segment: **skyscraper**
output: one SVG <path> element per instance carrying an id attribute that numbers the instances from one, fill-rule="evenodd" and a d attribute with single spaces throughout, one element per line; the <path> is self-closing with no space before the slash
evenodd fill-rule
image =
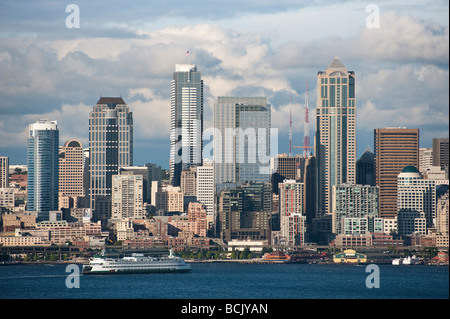
<path id="1" fill-rule="evenodd" d="M 60 198 L 59 208 L 63 207 L 66 208 L 78 207 L 77 202 L 78 198 L 84 196 L 83 181 L 83 150 L 81 142 L 75 139 L 71 139 L 64 144 L 59 150 L 59 200 Z M 73 205 L 62 204 L 66 202 L 66 199 L 70 199 L 70 201 L 74 201 Z"/>
<path id="2" fill-rule="evenodd" d="M 215 183 L 232 182 L 270 182 L 270 155 L 271 151 L 270 144 L 271 138 L 270 134 L 271 122 L 271 106 L 266 101 L 266 97 L 219 97 L 217 103 L 214 107 L 214 127 L 218 136 L 214 136 L 213 142 Z"/>
<path id="3" fill-rule="evenodd" d="M 118 174 L 119 167 L 126 166 L 132 166 L 133 160 L 133 122 L 132 113 L 121 97 L 101 97 L 90 113 L 89 124 L 89 140 L 90 156 L 89 160 L 90 174 L 90 206 L 94 213 L 94 218 L 98 220 L 105 220 L 111 218 L 111 202 L 112 176 Z"/>
<path id="4" fill-rule="evenodd" d="M 303 215 L 304 209 L 303 207 L 304 203 L 304 184 L 293 180 L 285 180 L 281 183 L 279 183 L 279 196 L 280 218 L 280 224 L 281 236 L 287 245 L 301 245 L 305 243 L 306 221 L 306 216 Z"/>
<path id="5" fill-rule="evenodd" d="M 38 220 L 49 220 L 49 212 L 58 210 L 59 168 L 58 156 L 59 152 L 59 131 L 56 121 L 40 120 L 29 125 L 29 130 L 27 152 L 27 163 L 28 167 L 27 188 L 28 193 L 27 206 L 27 211 L 34 211 L 38 212 Z"/>
<path id="6" fill-rule="evenodd" d="M 319 214 L 331 213 L 331 189 L 333 185 L 338 185 L 344 183 L 355 183 L 356 178 L 355 174 L 356 154 L 356 122 L 355 77 L 354 71 L 348 71 L 336 56 L 325 71 L 318 71 L 317 78 L 316 125 L 315 148 L 315 155 L 318 160 L 317 172 L 318 194 L 319 198 L 318 207 Z"/>
<path id="7" fill-rule="evenodd" d="M 203 128 L 203 81 L 201 78 L 201 73 L 197 71 L 196 65 L 188 64 L 177 64 L 175 70 L 171 84 L 171 126 L 170 141 L 171 145 L 170 152 L 170 178 L 172 186 L 180 186 L 181 173 L 183 169 L 187 169 L 191 167 L 202 165 L 202 154 L 203 144 L 202 140 Z"/>
<path id="8" fill-rule="evenodd" d="M 375 164 L 375 177 L 376 185 L 379 186 L 379 217 L 384 218 L 395 218 L 397 215 L 397 178 L 400 173 L 405 167 L 410 165 L 418 167 L 419 161 L 418 157 L 419 151 L 419 129 L 410 129 L 399 127 L 397 128 L 382 128 L 374 130 Z"/>

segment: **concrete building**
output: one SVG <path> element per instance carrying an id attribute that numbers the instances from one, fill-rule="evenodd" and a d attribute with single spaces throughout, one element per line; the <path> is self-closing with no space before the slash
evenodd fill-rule
<path id="1" fill-rule="evenodd" d="M 208 229 L 207 216 L 206 206 L 201 203 L 195 202 L 190 202 L 188 208 L 188 213 L 189 231 L 193 232 L 196 235 L 202 237 L 206 237 Z"/>
<path id="2" fill-rule="evenodd" d="M 120 175 L 113 175 L 112 180 L 112 205 L 111 220 L 134 219 L 143 218 L 145 215 L 143 197 L 143 175 L 134 175 L 134 173 L 130 171 L 122 171 Z"/>
<path id="3" fill-rule="evenodd" d="M 375 172 L 376 184 L 379 188 L 379 217 L 384 218 L 395 218 L 397 215 L 397 178 L 400 173 L 405 167 L 410 165 L 418 167 L 419 137 L 419 129 L 409 129 L 402 127 L 396 128 L 380 128 L 374 130 L 375 160 Z"/>
<path id="4" fill-rule="evenodd" d="M 183 169 L 181 173 L 180 184 L 181 191 L 183 192 L 184 196 L 196 196 L 197 194 L 197 167 L 192 167 L 188 169 Z"/>
<path id="5" fill-rule="evenodd" d="M 112 176 L 117 175 L 120 167 L 133 166 L 133 120 L 132 113 L 121 97 L 101 97 L 90 113 L 89 120 L 89 164 L 90 186 L 89 184 L 90 208 L 93 210 L 95 219 L 105 221 L 111 218 L 111 208 Z"/>
<path id="6" fill-rule="evenodd" d="M 203 130 L 203 81 L 201 78 L 201 72 L 197 71 L 197 66 L 190 64 L 176 64 L 171 85 L 171 126 L 170 139 L 171 143 L 170 154 L 170 179 L 172 186 L 180 186 L 182 170 L 197 166 L 202 164 L 202 160 L 203 142 L 202 138 Z"/>
<path id="7" fill-rule="evenodd" d="M 197 201 L 201 203 L 205 206 L 207 213 L 207 220 L 209 229 L 215 229 L 214 225 L 216 224 L 217 220 L 217 212 L 215 204 L 215 194 L 214 171 L 214 165 L 212 161 L 205 160 L 202 166 L 197 166 L 197 178 L 196 195 Z"/>
<path id="8" fill-rule="evenodd" d="M 279 196 L 280 218 L 280 241 L 287 245 L 302 245 L 305 243 L 306 223 L 306 216 L 303 215 L 304 193 L 304 184 L 296 181 L 297 180 L 286 180 L 279 184 Z"/>
<path id="9" fill-rule="evenodd" d="M 9 158 L 5 156 L 0 156 L 0 188 L 8 188 L 9 186 Z"/>
<path id="10" fill-rule="evenodd" d="M 341 234 L 344 230 L 343 218 L 356 218 L 379 217 L 379 205 L 378 207 L 379 190 L 377 186 L 364 185 L 342 184 L 333 186 L 332 191 L 332 232 L 336 234 Z"/>
<path id="11" fill-rule="evenodd" d="M 28 199 L 27 200 L 27 211 L 34 211 L 38 212 L 38 219 L 42 221 L 49 219 L 49 212 L 58 210 L 59 172 L 59 161 L 58 157 L 59 151 L 59 129 L 56 121 L 40 120 L 29 125 L 29 130 L 27 150 L 27 165 L 28 169 L 27 182 Z"/>
<path id="12" fill-rule="evenodd" d="M 74 208 L 78 207 L 78 199 L 84 197 L 83 178 L 83 150 L 81 142 L 75 139 L 71 139 L 59 148 L 59 208 Z"/>
<path id="13" fill-rule="evenodd" d="M 397 199 L 397 207 L 398 211 L 407 211 L 423 213 L 426 220 L 426 228 L 434 228 L 434 221 L 436 217 L 436 185 L 434 180 L 429 180 L 423 179 L 423 177 L 416 167 L 412 166 L 406 166 L 398 176 Z M 400 217 L 399 219 L 399 225 L 400 223 Z"/>
<path id="14" fill-rule="evenodd" d="M 317 75 L 316 129 L 315 142 L 315 155 L 318 160 L 317 171 L 318 192 L 319 196 L 318 209 L 321 215 L 331 213 L 331 194 L 332 186 L 347 183 L 355 183 L 356 179 L 356 110 L 355 87 L 355 73 L 348 70 L 336 57 L 325 71 L 319 71 Z"/>
<path id="15" fill-rule="evenodd" d="M 434 138 L 432 143 L 433 143 L 432 147 L 433 151 L 433 166 L 441 166 L 442 169 L 446 170 L 448 175 L 449 159 L 449 138 Z"/>

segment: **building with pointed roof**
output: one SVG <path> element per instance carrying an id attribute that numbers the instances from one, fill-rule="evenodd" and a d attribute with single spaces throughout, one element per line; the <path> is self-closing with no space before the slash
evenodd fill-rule
<path id="1" fill-rule="evenodd" d="M 331 189 L 333 185 L 339 185 L 345 183 L 355 183 L 356 179 L 355 167 L 356 163 L 356 110 L 355 87 L 355 73 L 348 70 L 336 56 L 326 70 L 317 72 L 317 81 L 316 120 L 315 151 L 315 155 L 317 159 L 318 211 L 320 215 L 331 213 Z"/>

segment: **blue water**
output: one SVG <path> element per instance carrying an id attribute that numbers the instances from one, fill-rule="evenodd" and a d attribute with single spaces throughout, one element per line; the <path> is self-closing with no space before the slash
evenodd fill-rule
<path id="1" fill-rule="evenodd" d="M 69 274 L 66 270 L 66 265 L 21 265 L 0 267 L 0 299 L 156 299 L 353 299 L 357 298 L 368 299 L 449 299 L 449 268 L 441 266 L 403 266 L 379 265 L 380 273 L 380 288 L 366 288 L 366 279 L 369 274 L 364 266 L 334 265 L 318 265 L 300 264 L 294 265 L 276 264 L 194 263 L 190 273 L 109 275 L 79 276 L 79 288 L 67 288 L 66 279 Z"/>

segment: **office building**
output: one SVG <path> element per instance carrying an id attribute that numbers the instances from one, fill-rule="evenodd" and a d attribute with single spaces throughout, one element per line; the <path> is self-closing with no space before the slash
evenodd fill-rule
<path id="1" fill-rule="evenodd" d="M 196 191 L 197 183 L 197 167 L 192 167 L 188 169 L 184 169 L 181 173 L 180 186 L 184 196 L 196 196 L 197 190 Z"/>
<path id="2" fill-rule="evenodd" d="M 270 184 L 268 183 L 250 183 L 236 187 L 224 190 L 220 193 L 218 206 L 220 222 L 220 230 L 221 238 L 226 242 L 233 240 L 263 240 L 270 242 L 271 227 L 270 223 L 272 206 Z"/>
<path id="3" fill-rule="evenodd" d="M 27 203 L 27 211 L 32 211 L 37 212 L 39 221 L 49 220 L 50 211 L 58 211 L 59 171 L 59 162 L 58 158 L 59 150 L 59 129 L 56 121 L 40 120 L 29 125 L 29 131 L 27 149 L 27 165 L 28 169 L 27 182 L 27 190 L 28 194 Z"/>
<path id="4" fill-rule="evenodd" d="M 274 194 L 279 194 L 279 183 L 281 183 L 285 180 L 293 180 L 300 179 L 300 172 L 299 168 L 301 156 L 302 155 L 290 156 L 284 153 L 285 154 L 279 154 L 275 157 L 271 157 L 271 176 L 272 190 Z"/>
<path id="5" fill-rule="evenodd" d="M 332 191 L 332 232 L 336 234 L 342 233 L 344 229 L 343 224 L 343 218 L 355 218 L 378 217 L 379 215 L 378 199 L 379 195 L 379 187 L 367 185 L 342 184 L 333 186 Z"/>
<path id="6" fill-rule="evenodd" d="M 83 150 L 81 142 L 75 139 L 70 139 L 63 146 L 59 148 L 59 208 L 74 208 L 78 207 L 78 200 L 84 197 L 83 180 Z"/>
<path id="7" fill-rule="evenodd" d="M 356 184 L 365 185 L 375 186 L 375 155 L 369 147 L 367 147 L 364 152 L 361 156 L 356 163 Z"/>
<path id="8" fill-rule="evenodd" d="M 397 211 L 412 211 L 423 212 L 426 219 L 426 228 L 434 228 L 434 220 L 436 217 L 436 184 L 434 180 L 430 180 L 424 179 L 422 175 L 415 166 L 406 166 L 398 176 L 397 197 Z"/>
<path id="9" fill-rule="evenodd" d="M 449 138 L 434 138 L 432 143 L 433 157 L 433 166 L 439 166 L 443 169 L 447 171 L 447 175 L 448 173 L 449 161 Z"/>
<path id="10" fill-rule="evenodd" d="M 121 97 L 101 97 L 90 113 L 89 122 L 89 149 L 90 153 L 89 158 L 90 188 L 89 186 L 90 206 L 94 213 L 94 219 L 104 221 L 111 218 L 111 208 L 112 176 L 117 175 L 120 167 L 127 167 L 133 165 L 133 120 L 132 113 Z"/>
<path id="11" fill-rule="evenodd" d="M 441 234 L 443 236 L 447 236 L 447 240 L 448 242 L 449 230 L 449 192 L 447 189 L 447 192 L 440 197 L 437 201 L 436 216 L 436 224 L 437 232 Z"/>
<path id="12" fill-rule="evenodd" d="M 355 88 L 355 73 L 347 69 L 336 57 L 325 71 L 318 72 L 317 77 L 316 127 L 315 146 L 315 155 L 318 160 L 317 171 L 318 201 L 318 210 L 321 215 L 331 213 L 331 192 L 332 186 L 347 183 L 355 183 L 356 179 L 355 167 L 356 163 L 356 111 Z"/>
<path id="13" fill-rule="evenodd" d="M 433 153 L 432 148 L 419 148 L 419 171 L 423 174 L 429 168 L 433 166 Z"/>
<path id="14" fill-rule="evenodd" d="M 201 203 L 205 206 L 207 213 L 208 228 L 215 228 L 213 227 L 216 223 L 217 213 L 215 207 L 215 194 L 214 171 L 214 163 L 210 160 L 205 160 L 202 166 L 197 167 L 196 191 L 196 195 L 197 201 Z"/>
<path id="15" fill-rule="evenodd" d="M 216 183 L 232 182 L 270 182 L 270 145 L 271 107 L 266 101 L 266 97 L 219 97 L 217 102 L 214 106 L 214 127 L 216 131 L 213 142 L 213 147 L 215 168 L 214 170 Z"/>
<path id="16" fill-rule="evenodd" d="M 201 74 L 197 69 L 196 65 L 188 64 L 176 64 L 171 85 L 171 124 L 170 141 L 171 145 L 170 152 L 170 178 L 172 186 L 180 186 L 181 173 L 183 169 L 188 169 L 202 164 L 202 155 L 203 143 L 202 139 L 203 129 L 203 81 L 201 78 Z"/>
<path id="17" fill-rule="evenodd" d="M 5 156 L 0 156 L 0 188 L 8 188 L 9 186 L 9 158 Z"/>
<path id="18" fill-rule="evenodd" d="M 374 130 L 375 162 L 375 180 L 376 184 L 379 188 L 379 217 L 384 218 L 395 218 L 397 215 L 397 178 L 400 173 L 405 167 L 410 165 L 418 167 L 419 137 L 419 129 L 409 129 L 402 127 L 396 128 L 382 128 Z"/>

